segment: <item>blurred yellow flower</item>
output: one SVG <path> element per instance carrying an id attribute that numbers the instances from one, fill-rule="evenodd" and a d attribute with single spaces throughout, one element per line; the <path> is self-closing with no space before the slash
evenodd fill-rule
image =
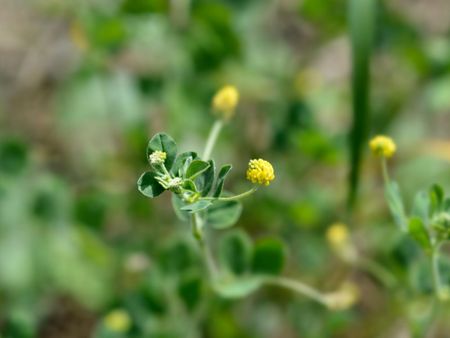
<path id="1" fill-rule="evenodd" d="M 374 154 L 381 157 L 389 158 L 393 156 L 396 150 L 396 145 L 392 138 L 383 135 L 379 135 L 375 137 L 369 142 L 369 144 L 371 149 Z"/>
<path id="2" fill-rule="evenodd" d="M 358 301 L 360 294 L 358 287 L 353 283 L 347 282 L 342 285 L 340 289 L 335 292 L 328 294 L 325 298 L 327 302 L 329 309 L 334 310 L 344 310 L 348 309 L 354 305 Z"/>
<path id="3" fill-rule="evenodd" d="M 212 103 L 213 108 L 216 113 L 222 118 L 227 120 L 231 118 L 234 114 L 237 105 L 239 100 L 239 93 L 236 87 L 230 85 L 226 85 L 217 92 L 213 98 Z"/>
<path id="4" fill-rule="evenodd" d="M 121 309 L 116 309 L 118 310 L 114 310 L 106 315 L 104 319 L 104 323 L 105 327 L 114 332 L 126 332 L 130 329 L 131 325 L 131 319 L 129 315 L 126 311 Z"/>
<path id="5" fill-rule="evenodd" d="M 264 185 L 269 185 L 272 180 L 274 180 L 275 176 L 273 166 L 269 162 L 262 159 L 253 159 L 249 161 L 248 168 L 246 175 L 247 179 L 253 183 Z"/>
<path id="6" fill-rule="evenodd" d="M 326 237 L 329 243 L 334 246 L 341 246 L 347 243 L 349 237 L 349 233 L 348 228 L 345 224 L 341 223 L 333 223 L 328 229 L 326 233 Z"/>

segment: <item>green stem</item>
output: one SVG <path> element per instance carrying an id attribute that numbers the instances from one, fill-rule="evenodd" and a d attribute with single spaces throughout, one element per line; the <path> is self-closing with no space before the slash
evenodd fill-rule
<path id="1" fill-rule="evenodd" d="M 215 280 L 218 274 L 218 270 L 211 252 L 204 238 L 203 226 L 203 222 L 197 213 L 191 214 L 191 220 L 192 232 L 195 239 L 196 239 L 200 249 L 201 249 L 208 271 L 210 275 L 211 279 Z"/>
<path id="2" fill-rule="evenodd" d="M 430 260 L 431 258 L 432 271 L 435 294 L 438 300 L 441 300 L 443 290 L 441 282 L 440 272 L 439 265 L 439 253 L 440 243 L 437 243 L 432 250 Z"/>
<path id="3" fill-rule="evenodd" d="M 387 270 L 381 265 L 374 261 L 370 259 L 364 258 L 359 258 L 357 262 L 358 266 L 363 269 L 370 273 L 387 287 L 391 288 L 395 286 L 396 280 L 394 276 Z"/>
<path id="4" fill-rule="evenodd" d="M 382 157 L 381 162 L 383 177 L 385 185 L 388 185 L 390 183 L 390 179 L 387 167 L 387 162 L 385 157 Z"/>
<path id="5" fill-rule="evenodd" d="M 238 195 L 226 197 L 205 197 L 201 199 L 206 200 L 211 200 L 226 201 L 230 201 L 239 200 L 248 196 L 252 194 L 256 191 L 257 191 L 257 187 L 253 187 L 253 188 L 245 192 Z"/>
<path id="6" fill-rule="evenodd" d="M 204 161 L 205 160 L 209 160 L 213 149 L 216 142 L 219 134 L 222 128 L 224 123 L 222 119 L 217 119 L 213 125 L 212 127 L 206 143 L 205 149 L 202 157 Z"/>
<path id="7" fill-rule="evenodd" d="M 264 282 L 269 285 L 274 285 L 286 288 L 301 294 L 310 298 L 326 306 L 329 306 L 327 299 L 324 294 L 310 286 L 303 283 L 299 281 L 284 277 L 265 277 Z"/>

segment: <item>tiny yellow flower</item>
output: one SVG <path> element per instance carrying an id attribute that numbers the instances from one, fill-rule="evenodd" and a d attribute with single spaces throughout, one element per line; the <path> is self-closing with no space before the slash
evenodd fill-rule
<path id="1" fill-rule="evenodd" d="M 348 228 L 345 224 L 341 223 L 333 223 L 328 229 L 326 233 L 326 237 L 329 243 L 333 246 L 342 246 L 348 242 L 349 234 Z"/>
<path id="2" fill-rule="evenodd" d="M 379 135 L 371 139 L 369 144 L 372 151 L 375 155 L 382 157 L 389 158 L 393 156 L 396 150 L 396 145 L 392 138 L 383 135 Z"/>
<path id="3" fill-rule="evenodd" d="M 246 175 L 247 179 L 253 183 L 264 185 L 269 185 L 272 180 L 274 180 L 275 176 L 273 166 L 269 162 L 262 159 L 253 159 L 249 161 L 248 168 Z"/>
<path id="4" fill-rule="evenodd" d="M 236 87 L 230 85 L 226 85 L 219 90 L 214 96 L 212 101 L 212 105 L 214 110 L 216 114 L 222 118 L 227 120 L 231 118 L 234 114 L 235 110 L 239 100 L 239 93 Z"/>
<path id="5" fill-rule="evenodd" d="M 111 331 L 120 333 L 121 332 L 126 332 L 130 329 L 131 325 L 131 319 L 129 315 L 126 311 L 121 309 L 116 309 L 118 310 L 114 310 L 106 315 L 103 321 L 106 328 L 107 328 Z"/>
<path id="6" fill-rule="evenodd" d="M 152 152 L 149 156 L 149 159 L 150 163 L 154 165 L 159 164 L 163 164 L 167 157 L 167 155 L 165 152 L 156 150 L 158 151 L 156 151 Z"/>
<path id="7" fill-rule="evenodd" d="M 329 309 L 334 310 L 344 310 L 348 309 L 354 305 L 358 300 L 360 296 L 360 292 L 358 288 L 355 284 L 350 282 L 347 282 L 342 285 L 340 289 L 332 293 L 327 294 L 325 297 Z"/>

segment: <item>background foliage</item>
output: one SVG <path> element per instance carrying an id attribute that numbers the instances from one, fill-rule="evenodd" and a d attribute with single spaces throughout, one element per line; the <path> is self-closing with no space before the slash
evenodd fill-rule
<path id="1" fill-rule="evenodd" d="M 399 153 L 389 165 L 400 185 L 409 211 L 415 192 L 437 182 L 449 189 L 450 35 L 450 5 L 447 0 L 373 1 L 373 7 L 349 8 L 354 1 L 282 0 L 278 1 L 140 0 L 26 1 L 0 0 L 0 251 L 0 334 L 2 338 L 49 337 L 272 337 L 382 337 L 419 336 L 429 317 L 431 283 L 426 259 L 414 241 L 405 239 L 396 229 L 384 201 L 378 161 L 366 156 L 366 136 L 376 133 L 391 134 L 399 144 Z M 205 270 L 188 228 L 174 216 L 168 194 L 157 200 L 148 200 L 136 191 L 136 179 L 148 167 L 144 150 L 151 135 L 164 130 L 177 139 L 180 151 L 201 150 L 213 119 L 209 107 L 212 94 L 226 82 L 238 86 L 242 98 L 236 117 L 225 129 L 214 152 L 217 164 L 234 163 L 227 184 L 230 190 L 243 191 L 248 185 L 243 176 L 249 158 L 264 157 L 273 163 L 278 177 L 273 184 L 246 201 L 238 225 L 249 237 L 233 230 L 222 230 L 214 248 L 238 275 L 251 261 L 251 247 L 277 246 L 280 240 L 286 244 L 285 267 L 253 265 L 252 269 L 283 269 L 284 275 L 299 277 L 323 290 L 332 290 L 343 281 L 352 280 L 361 290 L 361 300 L 353 309 L 333 313 L 306 299 L 280 289 L 267 287 L 242 300 L 227 300 L 213 293 L 205 281 Z M 386 267 L 395 277 L 397 284 L 389 289 L 365 271 L 349 267 L 331 252 L 324 235 L 329 224 L 338 221 L 347 222 L 358 250 Z M 115 309 L 125 309 L 132 321 L 127 333 L 111 333 L 101 319 Z M 363 74 L 354 81 L 356 94 L 371 89 L 366 99 L 352 101 L 352 69 L 358 57 L 371 59 L 371 83 Z M 374 23 L 369 47 L 357 37 L 369 31 L 348 20 L 359 13 Z M 360 167 L 359 185 L 352 209 L 348 209 L 349 183 L 349 170 Z M 444 337 L 449 328 L 443 313 L 429 328 L 430 337 Z M 350 139 L 351 129 L 359 135 Z M 450 283 L 450 272 L 443 275 Z"/>

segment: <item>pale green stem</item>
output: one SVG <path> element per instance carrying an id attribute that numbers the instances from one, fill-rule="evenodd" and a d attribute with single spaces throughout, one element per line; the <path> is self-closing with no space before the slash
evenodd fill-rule
<path id="1" fill-rule="evenodd" d="M 215 280 L 218 274 L 218 270 L 211 252 L 208 246 L 205 241 L 204 237 L 203 228 L 203 222 L 197 213 L 191 214 L 192 233 L 198 244 L 201 250 L 204 257 L 207 268 L 210 275 L 211 279 Z"/>
<path id="2" fill-rule="evenodd" d="M 219 134 L 222 128 L 224 123 L 222 119 L 217 119 L 213 125 L 207 140 L 204 152 L 202 158 L 206 161 L 210 159 L 212 151 L 217 140 Z"/>
<path id="3" fill-rule="evenodd" d="M 396 285 L 396 280 L 394 276 L 387 270 L 381 265 L 374 261 L 370 259 L 364 258 L 359 258 L 357 262 L 358 266 L 371 274 L 380 281 L 387 287 L 392 287 Z"/>
<path id="4" fill-rule="evenodd" d="M 264 280 L 265 284 L 278 286 L 286 288 L 308 297 L 326 306 L 329 306 L 327 299 L 324 294 L 310 286 L 303 283 L 299 281 L 284 277 L 265 277 Z"/>
<path id="5" fill-rule="evenodd" d="M 441 300 L 441 297 L 443 289 L 442 287 L 440 274 L 439 263 L 439 253 L 440 243 L 437 243 L 433 248 L 430 256 L 432 268 L 433 282 L 434 286 L 435 294 L 438 300 Z"/>
<path id="6" fill-rule="evenodd" d="M 201 199 L 205 200 L 209 200 L 228 201 L 232 201 L 239 200 L 248 196 L 254 193 L 257 189 L 257 187 L 253 187 L 253 188 L 245 192 L 238 195 L 226 197 L 205 197 Z"/>
<path id="7" fill-rule="evenodd" d="M 390 183 L 390 179 L 389 174 L 387 168 L 387 162 L 385 157 L 382 157 L 381 161 L 383 177 L 385 184 L 388 185 Z"/>

